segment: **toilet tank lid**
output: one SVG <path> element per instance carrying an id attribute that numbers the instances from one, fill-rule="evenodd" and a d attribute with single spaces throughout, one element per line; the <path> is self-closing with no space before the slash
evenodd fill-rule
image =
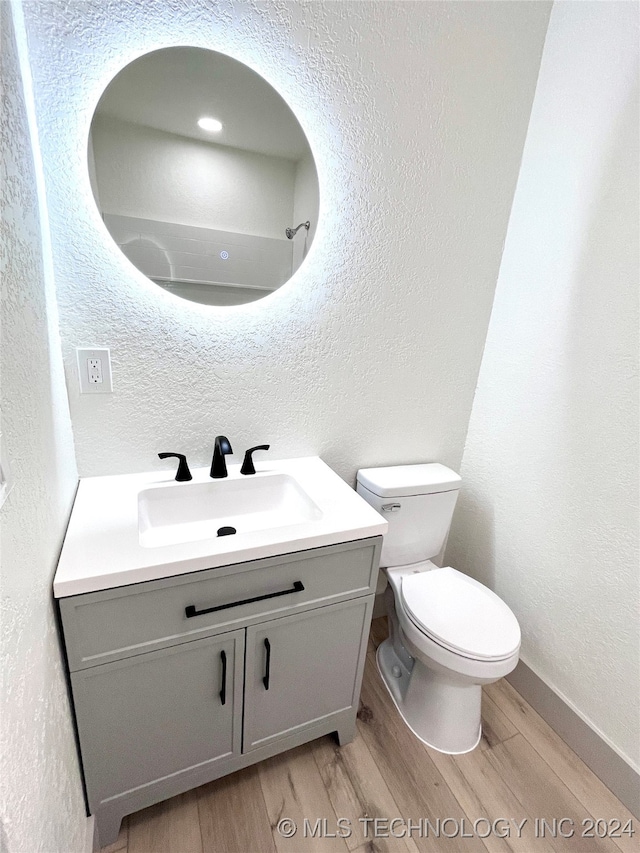
<path id="1" fill-rule="evenodd" d="M 362 486 L 380 497 L 395 497 L 417 495 L 423 495 L 460 489 L 461 477 L 456 473 L 440 463 L 427 463 L 425 464 L 402 465 L 362 469 L 358 471 L 357 480 Z"/>

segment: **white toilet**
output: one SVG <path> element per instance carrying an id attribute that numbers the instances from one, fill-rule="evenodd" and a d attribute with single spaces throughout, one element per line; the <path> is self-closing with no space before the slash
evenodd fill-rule
<path id="1" fill-rule="evenodd" d="M 462 754 L 475 748 L 481 739 L 481 685 L 494 682 L 512 671 L 518 662 L 521 635 L 519 625 L 512 611 L 493 591 L 451 567 L 440 568 L 430 561 L 442 550 L 449 528 L 462 479 L 453 471 L 438 463 L 362 469 L 357 474 L 357 492 L 384 516 L 390 525 L 382 545 L 381 566 L 389 581 L 385 596 L 391 636 L 377 648 L 378 669 L 404 721 L 420 740 L 443 753 Z"/>

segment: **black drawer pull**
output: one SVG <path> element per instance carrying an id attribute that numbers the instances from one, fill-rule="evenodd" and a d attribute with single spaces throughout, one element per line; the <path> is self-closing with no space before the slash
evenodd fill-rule
<path id="1" fill-rule="evenodd" d="M 226 653 L 223 649 L 220 654 L 222 666 L 222 674 L 221 678 L 222 684 L 220 692 L 220 696 L 221 704 L 224 705 L 226 704 L 226 691 L 227 669 L 227 658 Z"/>
<path id="2" fill-rule="evenodd" d="M 265 674 L 262 680 L 265 688 L 265 690 L 269 690 L 270 674 L 270 670 L 271 648 L 269 640 L 266 637 L 264 640 L 264 644 L 266 651 Z"/>
<path id="3" fill-rule="evenodd" d="M 197 611 L 194 605 L 185 606 L 185 614 L 188 619 L 197 616 L 219 611 L 230 608 L 269 599 L 302 591 L 306 588 L 301 581 L 295 581 L 292 587 L 288 589 L 225 604 Z"/>

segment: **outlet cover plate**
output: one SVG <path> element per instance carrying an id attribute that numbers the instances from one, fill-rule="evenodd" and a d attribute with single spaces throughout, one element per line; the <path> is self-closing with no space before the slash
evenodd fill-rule
<path id="1" fill-rule="evenodd" d="M 112 393 L 112 379 L 110 355 L 110 348 L 76 348 L 78 376 L 81 394 L 99 394 Z M 92 369 L 92 363 L 98 362 L 98 370 Z M 94 381 L 97 375 L 101 381 Z"/>

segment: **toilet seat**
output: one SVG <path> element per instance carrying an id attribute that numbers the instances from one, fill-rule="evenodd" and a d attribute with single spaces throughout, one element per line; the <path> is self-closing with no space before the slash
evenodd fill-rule
<path id="1" fill-rule="evenodd" d="M 466 575 L 449 566 L 426 571 L 410 573 L 402 577 L 401 588 L 402 605 L 408 617 L 417 629 L 439 645 L 458 655 L 476 660 L 497 661 L 511 657 L 519 649 L 521 637 L 520 629 L 516 618 L 508 606 L 493 591 Z"/>

